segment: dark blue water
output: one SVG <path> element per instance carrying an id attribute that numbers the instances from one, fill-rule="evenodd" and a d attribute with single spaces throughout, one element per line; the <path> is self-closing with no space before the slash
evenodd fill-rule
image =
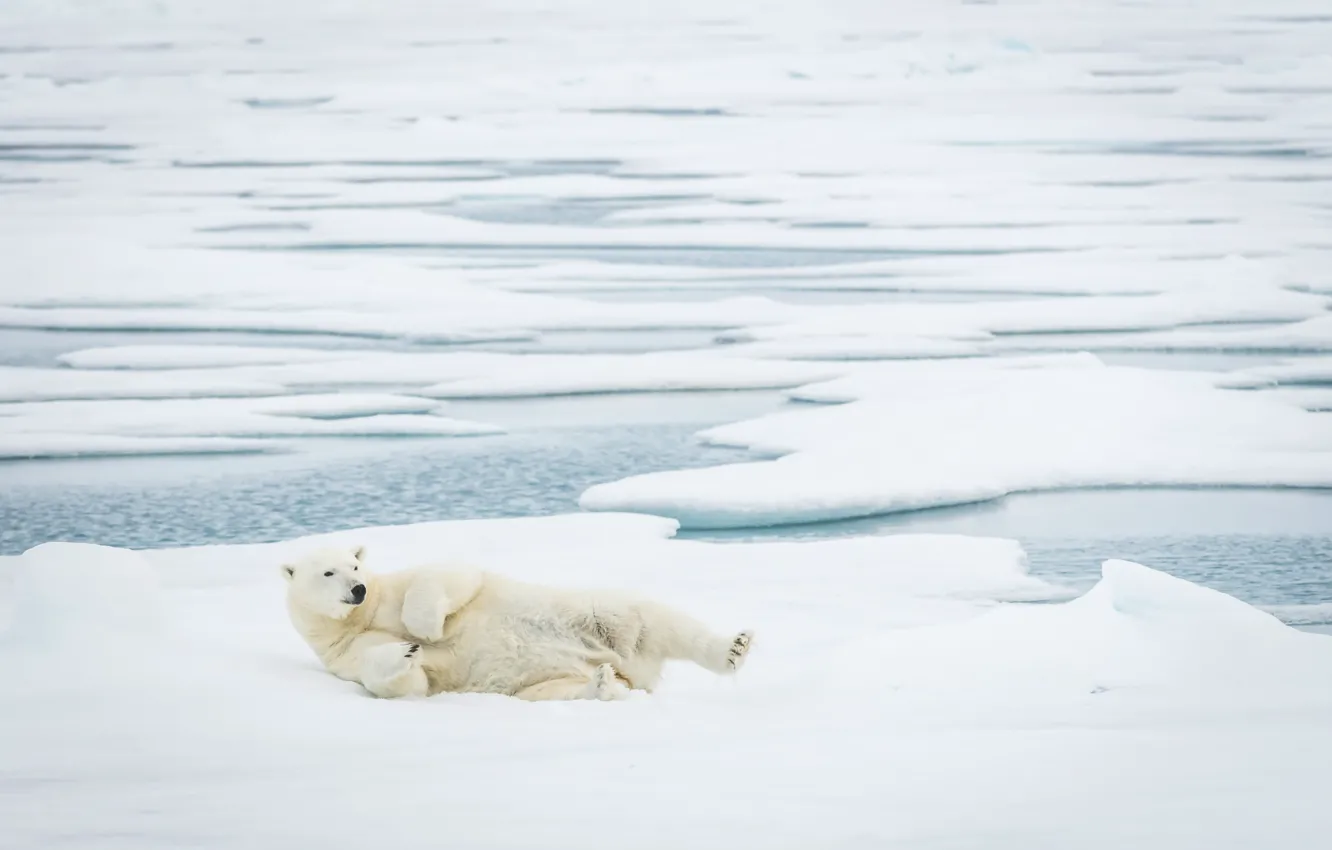
<path id="1" fill-rule="evenodd" d="M 47 540 L 82 541 L 135 548 L 279 540 L 337 529 L 449 519 L 526 516 L 576 511 L 579 493 L 591 485 L 643 471 L 699 466 L 732 461 L 745 456 L 740 450 L 696 446 L 690 437 L 699 425 L 630 424 L 607 428 L 579 428 L 462 439 L 382 441 L 366 440 L 324 441 L 292 447 L 309 451 L 294 455 L 211 458 L 107 458 L 5 464 L 6 483 L 0 486 L 0 554 L 14 554 Z"/>

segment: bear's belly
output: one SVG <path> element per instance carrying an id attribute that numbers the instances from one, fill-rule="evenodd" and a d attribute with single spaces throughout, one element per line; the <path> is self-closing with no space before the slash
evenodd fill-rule
<path id="1" fill-rule="evenodd" d="M 499 611 L 461 611 L 447 618 L 442 644 L 449 648 L 454 675 L 447 690 L 492 692 L 511 694 L 537 683 L 563 677 L 590 675 L 600 663 L 619 663 L 619 657 L 560 611 L 546 610 Z"/>

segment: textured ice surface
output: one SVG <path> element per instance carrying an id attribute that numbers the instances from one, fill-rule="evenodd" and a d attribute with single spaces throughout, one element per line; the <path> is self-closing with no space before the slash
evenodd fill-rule
<path id="1" fill-rule="evenodd" d="M 1323 567 L 1332 556 L 1327 517 L 1332 515 L 1332 490 L 1253 488 L 1116 488 L 1019 494 L 983 504 L 875 516 L 838 522 L 757 529 L 700 530 L 686 533 L 690 538 L 720 541 L 769 540 L 810 540 L 881 534 L 959 534 L 1018 539 L 1023 545 L 1033 575 L 1084 591 L 1100 578 L 1100 565 L 1107 554 L 1144 563 L 1175 576 L 1222 591 L 1278 614 L 1286 623 L 1332 624 L 1327 600 L 1332 597 L 1332 575 Z"/>
<path id="2" fill-rule="evenodd" d="M 1259 327 L 1222 325 L 1203 328 L 1187 328 L 1163 331 L 1149 331 L 1131 334 L 1107 334 L 1081 333 L 1076 335 L 1048 334 L 1044 338 L 1024 337 L 998 340 L 986 350 L 1060 350 L 1075 346 L 1091 350 L 1194 351 L 1242 352 L 1321 352 L 1332 350 L 1332 317 L 1321 316 L 1297 322 L 1272 324 Z"/>
<path id="3" fill-rule="evenodd" d="M 254 438 L 334 436 L 351 437 L 466 436 L 496 433 L 503 430 L 492 425 L 455 419 L 431 413 L 387 413 L 365 412 L 343 413 L 347 407 L 336 407 L 332 413 L 293 406 L 291 413 L 221 398 L 184 401 L 134 401 L 111 404 L 79 402 L 57 402 L 16 405 L 10 415 L 0 418 L 0 441 L 34 434 L 152 436 L 250 437 Z"/>
<path id="4" fill-rule="evenodd" d="M 10 628 L 0 639 L 8 685 L 0 694 L 0 746 L 11 791 L 0 802 L 7 833 L 20 845 L 96 841 L 111 833 L 140 848 L 209 842 L 226 848 L 293 840 L 349 848 L 386 837 L 404 848 L 437 847 L 441 832 L 472 847 L 584 846 L 583 824 L 659 823 L 632 841 L 640 847 L 857 844 L 867 835 L 939 847 L 991 842 L 1001 832 L 1019 846 L 1180 846 L 1269 840 L 1309 841 L 1328 827 L 1320 766 L 1332 752 L 1325 716 L 1332 707 L 1332 637 L 1300 633 L 1229 597 L 1126 562 L 1106 562 L 1103 580 L 1084 597 L 1060 604 L 1058 590 L 1025 575 L 1019 547 L 1001 539 L 919 536 L 806 543 L 722 545 L 669 540 L 671 523 L 644 517 L 579 516 L 545 519 L 378 528 L 280 544 L 141 552 L 54 543 L 0 563 Z M 319 543 L 367 544 L 372 567 L 389 570 L 448 553 L 523 578 L 565 585 L 628 586 L 688 608 L 716 628 L 757 627 L 752 659 L 735 683 L 674 667 L 657 694 L 621 703 L 528 704 L 495 696 L 447 695 L 419 701 L 380 702 L 323 672 L 286 622 L 275 564 Z M 717 801 L 769 806 L 760 819 Z M 329 818 L 328 811 L 374 811 L 375 817 Z M 956 817 L 959 794 L 967 800 L 967 819 Z"/>
<path id="5" fill-rule="evenodd" d="M 1258 367 L 1234 375 L 1234 383 L 1241 385 L 1251 382 L 1261 385 L 1325 385 L 1332 384 L 1332 357 L 1310 357 L 1297 360 L 1289 360 L 1280 364 Z"/>
<path id="6" fill-rule="evenodd" d="M 171 369 L 223 367 L 245 365 L 268 365 L 330 360 L 345 356 L 342 352 L 304 348 L 231 346 L 219 345 L 127 345 L 71 351 L 61 355 L 57 359 L 61 364 L 82 369 Z"/>
<path id="7" fill-rule="evenodd" d="M 231 454 L 270 451 L 278 447 L 264 440 L 202 437 L 145 437 L 102 434 L 68 433 L 54 432 L 49 429 L 40 433 L 0 433 L 0 460 L 92 457 Z"/>
<path id="8" fill-rule="evenodd" d="M 245 378 L 238 374 L 214 371 L 180 369 L 171 371 L 103 373 L 60 369 L 45 369 L 26 367 L 0 367 L 0 401 L 11 402 L 74 399 L 128 399 L 257 396 L 282 394 L 283 390 L 278 384 Z"/>
<path id="9" fill-rule="evenodd" d="M 429 399 L 387 395 L 352 394 L 304 395 L 261 398 L 211 398 L 103 401 L 82 400 L 31 402 L 0 405 L 0 454 L 8 458 L 60 457 L 82 455 L 190 453 L 191 448 L 205 451 L 254 450 L 264 438 L 303 437 L 442 437 L 493 434 L 504 430 L 497 426 L 448 417 L 439 410 L 440 403 Z M 252 438 L 248 443 L 208 438 Z"/>
<path id="10" fill-rule="evenodd" d="M 799 398 L 850 403 L 782 413 L 708 430 L 702 436 L 712 442 L 786 454 L 778 459 L 684 471 L 653 473 L 590 488 L 580 502 L 587 509 L 640 511 L 674 517 L 690 528 L 717 528 L 819 521 L 982 501 L 1021 491 L 1111 486 L 1332 486 L 1332 432 L 1325 419 L 1282 398 L 1216 388 L 1212 375 L 1103 366 L 1088 354 L 1082 358 L 1026 358 L 1009 364 L 993 359 L 884 364 L 851 377 L 798 391 Z"/>
<path id="11" fill-rule="evenodd" d="M 221 9 L 188 0 L 80 5 L 15 0 L 0 11 L 7 38 L 0 56 L 1 328 L 79 332 L 79 341 L 54 353 L 67 370 L 13 357 L 31 371 L 0 373 L 0 400 L 255 396 L 374 387 L 448 397 L 791 386 L 817 379 L 806 362 L 966 356 L 1029 350 L 1326 350 L 1327 226 L 1326 23 L 1297 0 L 1262 9 L 1238 0 L 1199 11 L 1165 2 L 1135 8 L 1094 1 L 1077 7 L 903 4 L 886 24 L 876 4 L 851 0 L 829 11 L 795 0 L 721 16 L 699 1 L 640 11 L 582 0 L 551 9 L 538 0 L 470 9 L 241 3 Z M 642 333 L 628 351 L 681 347 L 671 330 L 732 363 L 713 360 L 505 361 L 459 369 L 423 350 L 412 360 L 333 356 L 299 341 L 344 337 L 367 345 L 521 347 L 524 354 L 579 353 L 576 332 Z M 203 350 L 187 335 L 270 335 L 282 346 Z M 135 336 L 128 349 L 82 352 L 95 332 Z M 836 299 L 798 304 L 765 296 L 806 290 Z M 177 375 L 88 375 L 101 368 Z"/>

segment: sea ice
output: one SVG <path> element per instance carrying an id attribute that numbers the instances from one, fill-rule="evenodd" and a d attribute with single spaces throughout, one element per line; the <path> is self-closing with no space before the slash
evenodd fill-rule
<path id="1" fill-rule="evenodd" d="M 503 432 L 498 426 L 452 418 L 436 413 L 441 404 L 427 399 L 394 396 L 313 394 L 252 399 L 201 398 L 193 399 L 40 402 L 0 405 L 0 445 L 13 456 L 39 457 L 78 454 L 134 453 L 133 446 L 140 446 L 143 453 L 173 453 L 165 449 L 187 450 L 191 445 L 208 446 L 202 441 L 165 442 L 156 438 L 264 438 L 329 436 L 428 437 L 471 436 Z M 254 443 L 216 443 L 220 450 L 229 445 L 253 447 Z M 104 437 L 155 438 L 136 441 Z M 79 437 L 89 440 L 81 446 Z"/>
<path id="2" fill-rule="evenodd" d="M 167 371 L 87 371 L 0 366 L 0 402 L 13 402 L 76 399 L 128 399 L 267 396 L 284 394 L 284 388 L 280 384 L 243 378 L 236 372 L 182 369 Z"/>
<path id="3" fill-rule="evenodd" d="M 1226 384 L 1238 387 L 1282 385 L 1324 385 L 1332 383 L 1332 356 L 1319 356 L 1287 360 L 1279 364 L 1251 368 L 1237 372 L 1223 379 Z"/>
<path id="4" fill-rule="evenodd" d="M 273 450 L 279 447 L 267 441 L 203 437 L 148 437 L 105 434 L 68 433 L 47 431 L 42 433 L 0 432 L 0 460 L 88 457 L 172 455 L 177 454 L 246 454 Z"/>
<path id="5" fill-rule="evenodd" d="M 705 441 L 786 455 L 778 459 L 641 475 L 592 487 L 580 499 L 584 509 L 626 510 L 671 516 L 690 528 L 744 527 L 838 519 L 986 500 L 1019 491 L 1115 486 L 1332 486 L 1332 435 L 1323 419 L 1279 397 L 1217 389 L 1213 375 L 1098 366 L 1090 355 L 1081 358 L 1023 359 L 1004 368 L 1002 359 L 891 363 L 831 383 L 823 393 L 818 385 L 797 391 L 798 398 L 848 403 L 772 415 L 703 432 Z"/>
<path id="6" fill-rule="evenodd" d="M 57 359 L 60 363 L 79 369 L 171 369 L 208 368 L 250 365 L 267 365 L 322 361 L 345 358 L 349 353 L 338 350 L 280 347 L 256 347 L 213 345 L 126 345 L 72 351 L 59 355 Z"/>
<path id="7" fill-rule="evenodd" d="M 857 846 L 867 838 L 932 847 L 992 845 L 997 834 L 1016 847 L 1240 846 L 1272 839 L 1307 844 L 1328 827 L 1320 765 L 1332 754 L 1332 638 L 1295 631 L 1236 600 L 1133 564 L 1109 561 L 1098 587 L 1074 601 L 1024 573 L 1021 550 L 1010 541 L 940 536 L 906 536 L 806 543 L 716 544 L 670 540 L 670 521 L 626 515 L 578 515 L 543 519 L 459 522 L 361 530 L 274 544 L 138 552 L 52 543 L 0 561 L 0 656 L 8 681 L 0 696 L 0 750 L 10 793 L 0 798 L 0 819 L 15 846 L 91 841 L 146 848 L 201 844 L 236 847 L 295 842 L 354 848 L 376 840 L 412 849 L 450 842 L 479 847 L 584 846 L 588 822 L 622 831 L 647 821 L 657 825 L 628 839 L 637 847 Z M 312 546 L 366 543 L 373 568 L 391 569 L 444 556 L 469 558 L 509 575 L 566 586 L 623 585 L 687 606 L 718 626 L 752 625 L 760 634 L 749 664 L 733 683 L 672 668 L 658 693 L 619 703 L 525 703 L 498 696 L 445 694 L 428 700 L 378 701 L 324 672 L 288 624 L 275 564 Z"/>
<path id="8" fill-rule="evenodd" d="M 985 348 L 988 353 L 1018 350 L 1063 350 L 1072 345 L 1088 350 L 1103 351 L 1212 351 L 1235 352 L 1322 352 L 1332 350 L 1332 317 L 1322 316 L 1295 322 L 1275 324 L 1262 327 L 1229 327 L 1225 325 L 1206 327 L 1186 327 L 1168 330 L 1110 334 L 1080 333 L 1075 337 L 1055 334 L 1045 336 L 1033 335 L 1001 338 Z"/>

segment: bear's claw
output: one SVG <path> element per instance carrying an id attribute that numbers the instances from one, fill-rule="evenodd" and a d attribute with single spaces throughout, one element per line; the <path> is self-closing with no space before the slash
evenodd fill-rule
<path id="1" fill-rule="evenodd" d="M 749 631 L 743 631 L 736 635 L 728 649 L 726 662 L 731 671 L 737 671 L 743 666 L 752 642 L 753 634 Z"/>

